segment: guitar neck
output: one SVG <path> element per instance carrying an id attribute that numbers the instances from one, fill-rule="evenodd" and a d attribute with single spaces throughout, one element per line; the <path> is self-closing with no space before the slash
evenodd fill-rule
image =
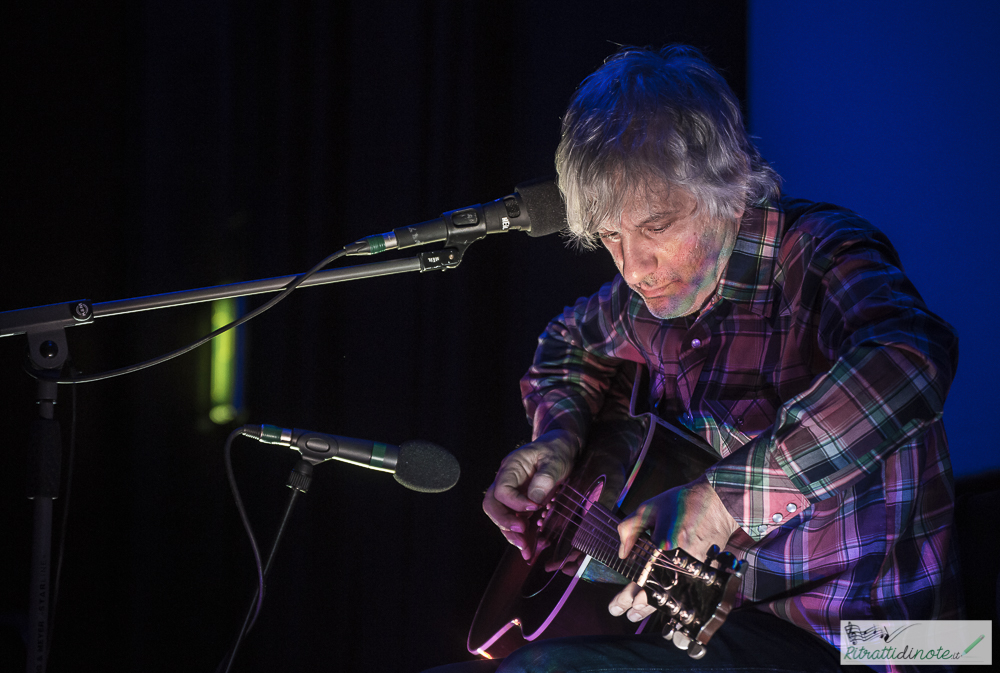
<path id="1" fill-rule="evenodd" d="M 620 520 L 602 505 L 593 503 L 579 523 L 572 539 L 572 547 L 583 552 L 631 581 L 638 581 L 653 554 L 654 548 L 650 542 L 644 538 L 640 538 L 633 547 L 626 559 L 619 558 L 620 539 L 617 529 Z"/>

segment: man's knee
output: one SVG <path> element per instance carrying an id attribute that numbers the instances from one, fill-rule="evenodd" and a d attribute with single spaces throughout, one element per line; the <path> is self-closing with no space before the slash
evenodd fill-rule
<path id="1" fill-rule="evenodd" d="M 591 636 L 585 637 L 544 640 L 531 643 L 517 650 L 506 658 L 497 673 L 585 673 L 589 671 L 626 670 L 665 670 L 684 669 L 690 667 L 690 658 L 657 636 Z"/>

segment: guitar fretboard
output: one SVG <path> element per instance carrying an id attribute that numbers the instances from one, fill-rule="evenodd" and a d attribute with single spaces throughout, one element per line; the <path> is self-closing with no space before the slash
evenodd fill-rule
<path id="1" fill-rule="evenodd" d="M 627 559 L 619 558 L 620 539 L 616 527 L 621 521 L 600 504 L 591 503 L 577 522 L 574 518 L 569 519 L 567 525 L 575 527 L 571 543 L 573 547 L 589 555 L 604 565 L 632 581 L 637 580 L 651 557 L 652 550 L 646 541 L 641 540 L 635 544 Z"/>

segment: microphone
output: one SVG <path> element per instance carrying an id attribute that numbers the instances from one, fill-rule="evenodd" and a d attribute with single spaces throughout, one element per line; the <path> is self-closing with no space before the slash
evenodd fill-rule
<path id="1" fill-rule="evenodd" d="M 460 467 L 455 457 L 438 445 L 420 440 L 407 441 L 400 446 L 297 429 L 289 429 L 268 425 L 254 425 L 241 427 L 242 434 L 262 442 L 293 448 L 299 451 L 304 458 L 313 465 L 332 459 L 393 474 L 395 480 L 406 488 L 421 492 L 436 493 L 448 490 L 456 484 L 460 475 Z"/>
<path id="2" fill-rule="evenodd" d="M 514 193 L 483 205 L 479 204 L 445 213 L 439 218 L 414 225 L 395 229 L 388 233 L 371 236 L 347 246 L 347 255 L 370 255 L 393 249 L 400 249 L 442 241 L 449 245 L 476 240 L 490 234 L 516 230 L 525 232 L 532 237 L 544 236 L 565 229 L 567 224 L 564 200 L 553 178 L 544 178 L 527 182 L 517 186 Z"/>

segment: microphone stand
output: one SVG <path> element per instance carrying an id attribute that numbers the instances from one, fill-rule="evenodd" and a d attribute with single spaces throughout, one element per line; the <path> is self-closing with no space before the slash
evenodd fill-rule
<path id="1" fill-rule="evenodd" d="M 97 318 L 280 291 L 301 276 L 294 275 L 93 304 L 85 300 L 0 312 L 0 337 L 27 334 L 31 367 L 38 373 L 36 395 L 39 416 L 32 422 L 28 453 L 27 497 L 34 501 L 34 514 L 27 653 L 27 673 L 45 673 L 48 650 L 49 594 L 53 503 L 60 489 L 62 448 L 58 421 L 54 417 L 58 385 L 53 379 L 70 357 L 65 328 L 92 323 Z M 458 266 L 468 246 L 487 235 L 485 224 L 467 227 L 460 236 L 449 239 L 450 247 L 435 251 L 420 253 L 413 257 L 335 269 L 316 273 L 301 283 L 300 288 L 414 271 L 446 270 Z"/>

